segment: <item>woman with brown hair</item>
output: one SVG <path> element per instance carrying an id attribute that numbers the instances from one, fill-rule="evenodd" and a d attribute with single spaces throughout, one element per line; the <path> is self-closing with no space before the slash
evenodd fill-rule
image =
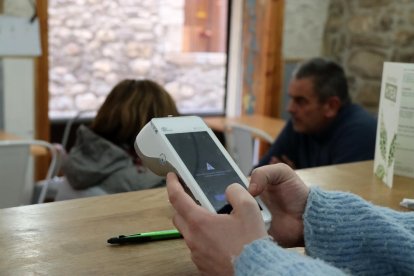
<path id="1" fill-rule="evenodd" d="M 142 165 L 133 147 L 136 136 L 146 123 L 155 117 L 164 117 L 170 115 L 177 116 L 178 112 L 174 101 L 167 91 L 153 80 L 123 80 L 113 88 L 98 111 L 96 116 L 89 128 L 83 125 L 78 128 L 76 142 L 63 164 L 63 171 L 71 187 L 77 190 L 98 186 L 107 193 L 117 193 L 157 187 L 165 184 L 164 179 L 154 174 Z"/>

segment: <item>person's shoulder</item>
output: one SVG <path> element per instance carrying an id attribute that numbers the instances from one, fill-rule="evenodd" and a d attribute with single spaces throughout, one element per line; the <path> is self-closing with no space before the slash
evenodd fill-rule
<path id="1" fill-rule="evenodd" d="M 303 135 L 295 131 L 293 127 L 293 123 L 291 119 L 289 119 L 285 125 L 282 131 L 278 137 L 278 139 L 286 139 L 290 140 Z"/>
<path id="2" fill-rule="evenodd" d="M 355 139 L 359 140 L 364 139 L 368 141 L 375 141 L 377 124 L 376 118 L 367 111 L 362 107 L 356 104 L 351 104 L 345 109 L 341 119 L 335 129 L 335 137 L 340 140 L 344 139 L 348 140 Z"/>
<path id="3" fill-rule="evenodd" d="M 351 130 L 367 128 L 369 130 L 376 129 L 377 122 L 375 117 L 372 115 L 361 106 L 356 104 L 349 104 L 342 109 L 338 116 L 336 120 L 335 125 L 336 132 L 341 132 L 345 130 L 347 131 Z"/>
<path id="4" fill-rule="evenodd" d="M 288 119 L 288 120 L 285 125 L 283 129 L 283 131 L 290 133 L 294 133 L 293 124 L 292 119 Z"/>
<path id="5" fill-rule="evenodd" d="M 77 128 L 76 133 L 78 139 L 84 139 L 89 140 L 96 139 L 100 139 L 101 137 L 94 132 L 87 126 L 82 124 Z"/>
<path id="6" fill-rule="evenodd" d="M 103 138 L 98 135 L 94 132 L 87 126 L 82 124 L 76 130 L 76 139 L 75 144 L 72 148 L 84 147 L 85 145 L 94 144 L 101 141 Z"/>
<path id="7" fill-rule="evenodd" d="M 348 107 L 348 111 L 345 118 L 347 122 L 358 125 L 363 125 L 367 127 L 376 127 L 377 121 L 376 117 L 368 112 L 366 109 L 361 106 L 357 104 L 352 104 Z"/>
<path id="8" fill-rule="evenodd" d="M 358 104 L 353 103 L 351 104 L 350 104 L 348 108 L 350 109 L 351 114 L 356 114 L 354 115 L 362 116 L 373 119 L 375 120 L 375 116 L 367 111 L 368 110 Z"/>
<path id="9" fill-rule="evenodd" d="M 85 157 L 90 156 L 86 159 L 91 159 L 98 160 L 98 162 L 109 162 L 110 159 L 112 162 L 124 160 L 129 160 L 130 158 L 128 154 L 124 149 L 92 131 L 89 127 L 81 125 L 78 129 L 75 145 L 71 149 L 69 155 L 73 157 L 74 156 Z"/>
<path id="10" fill-rule="evenodd" d="M 83 146 L 89 146 L 95 148 L 112 148 L 122 150 L 119 146 L 114 144 L 110 141 L 99 135 L 87 126 L 83 125 L 80 125 L 77 130 L 77 143 Z"/>

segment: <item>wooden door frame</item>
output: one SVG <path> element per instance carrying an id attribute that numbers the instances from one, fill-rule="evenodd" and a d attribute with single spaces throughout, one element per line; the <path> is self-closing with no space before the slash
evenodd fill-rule
<path id="1" fill-rule="evenodd" d="M 48 58 L 49 54 L 48 49 L 48 0 L 37 0 L 36 4 L 40 30 L 40 40 L 42 52 L 35 62 L 35 100 L 34 104 L 35 116 L 35 138 L 40 140 L 49 141 L 50 137 L 50 125 L 48 113 L 49 111 L 49 65 Z M 43 178 L 46 174 L 48 166 L 48 162 L 47 158 L 38 158 L 36 164 L 36 178 L 39 179 Z"/>
<path id="2" fill-rule="evenodd" d="M 242 114 L 258 114 L 273 117 L 280 117 L 280 104 L 283 85 L 283 64 L 282 49 L 284 17 L 284 6 L 285 0 L 245 0 L 243 11 L 243 40 L 242 44 L 244 61 Z"/>
<path id="3" fill-rule="evenodd" d="M 258 114 L 276 118 L 280 117 L 280 102 L 282 101 L 283 85 L 283 36 L 284 14 L 285 0 L 245 0 L 243 10 L 243 29 L 242 48 L 244 61 L 243 66 L 244 70 L 243 75 L 243 79 L 242 114 Z M 261 157 L 268 151 L 269 147 L 268 143 L 262 142 L 259 148 L 259 156 Z"/>

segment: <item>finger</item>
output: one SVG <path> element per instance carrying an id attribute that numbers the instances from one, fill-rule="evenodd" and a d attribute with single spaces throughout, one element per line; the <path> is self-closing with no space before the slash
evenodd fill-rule
<path id="1" fill-rule="evenodd" d="M 264 190 L 265 186 L 254 182 L 250 182 L 248 189 L 249 193 L 254 197 L 255 197 L 261 194 Z"/>
<path id="2" fill-rule="evenodd" d="M 226 197 L 233 208 L 234 213 L 242 215 L 243 217 L 247 216 L 247 218 L 260 216 L 260 210 L 256 201 L 248 192 L 244 187 L 239 184 L 231 184 L 226 190 Z"/>
<path id="3" fill-rule="evenodd" d="M 174 209 L 186 220 L 190 214 L 194 211 L 201 211 L 204 209 L 194 202 L 194 201 L 184 190 L 175 173 L 167 173 L 167 191 L 169 200 Z"/>
<path id="4" fill-rule="evenodd" d="M 289 159 L 286 155 L 282 155 L 282 159 L 284 163 L 285 163 L 291 167 L 293 170 L 295 167 L 295 166 L 294 162 Z"/>
<path id="5" fill-rule="evenodd" d="M 286 164 L 282 163 L 277 163 L 279 164 L 269 165 L 257 168 L 252 172 L 250 180 L 251 183 L 255 183 L 259 186 L 259 190 L 264 190 L 267 185 L 277 185 L 293 178 L 297 177 L 296 173 Z"/>
<path id="6" fill-rule="evenodd" d="M 269 165 L 274 164 L 280 163 L 282 161 L 280 159 L 274 156 L 272 156 L 269 162 Z"/>
<path id="7" fill-rule="evenodd" d="M 189 232 L 188 228 L 189 229 L 187 222 L 185 221 L 179 213 L 176 213 L 173 217 L 172 221 L 174 226 L 175 226 L 178 231 L 184 236 L 186 236 Z"/>
<path id="8" fill-rule="evenodd" d="M 183 237 L 186 244 L 190 251 L 193 251 L 197 245 L 199 241 L 197 238 L 198 234 L 199 236 L 200 231 L 195 230 L 191 230 L 191 225 L 181 216 L 177 213 L 174 217 L 173 219 L 173 223 L 175 226 L 179 231 Z"/>

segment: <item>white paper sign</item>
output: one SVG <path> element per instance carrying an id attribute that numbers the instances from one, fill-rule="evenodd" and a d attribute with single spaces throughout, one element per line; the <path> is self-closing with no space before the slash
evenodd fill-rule
<path id="1" fill-rule="evenodd" d="M 9 16 L 0 15 L 0 56 L 39 56 L 41 53 L 39 31 L 39 23 L 37 19 L 30 23 L 29 18 Z"/>
<path id="2" fill-rule="evenodd" d="M 374 166 L 374 172 L 387 186 L 392 187 L 394 173 L 414 178 L 414 64 L 384 62 L 384 65 L 382 78 L 380 103 L 378 116 L 378 120 Z"/>

